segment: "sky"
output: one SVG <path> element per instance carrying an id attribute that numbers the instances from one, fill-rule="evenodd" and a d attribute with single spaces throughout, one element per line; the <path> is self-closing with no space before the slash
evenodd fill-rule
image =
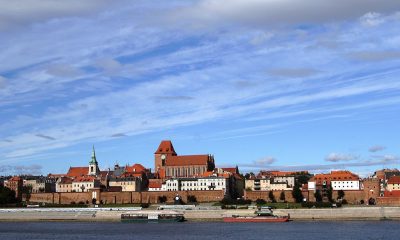
<path id="1" fill-rule="evenodd" d="M 67 1 L 43 0 L 0 0 L 0 175 L 65 173 L 70 166 L 87 166 L 93 144 L 101 170 L 111 168 L 117 163 L 121 165 L 139 163 L 154 169 L 154 153 L 162 139 L 172 140 L 178 154 L 213 154 L 218 167 L 239 166 L 241 172 L 265 170 L 308 170 L 314 173 L 346 169 L 366 177 L 381 168 L 398 168 L 400 161 L 400 0 L 354 0 L 244 0 L 150 1 L 73 0 Z"/>

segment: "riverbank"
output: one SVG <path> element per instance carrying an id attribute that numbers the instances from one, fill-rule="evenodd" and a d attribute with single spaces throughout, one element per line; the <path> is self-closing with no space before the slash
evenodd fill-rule
<path id="1" fill-rule="evenodd" d="M 102 209 L 90 208 L 86 209 L 76 208 L 69 208 L 65 209 L 55 208 L 38 208 L 34 209 L 0 209 L 0 221 L 120 221 L 120 217 L 122 213 L 133 213 L 139 211 L 139 208 L 110 208 Z M 347 208 L 313 209 L 280 209 L 273 211 L 277 215 L 290 215 L 291 220 L 400 220 L 400 207 L 349 207 Z M 218 210 L 180 210 L 188 221 L 221 221 L 224 216 L 240 215 L 249 216 L 254 215 L 254 209 L 240 209 Z M 151 213 L 164 212 L 158 210 L 140 210 L 145 213 Z"/>

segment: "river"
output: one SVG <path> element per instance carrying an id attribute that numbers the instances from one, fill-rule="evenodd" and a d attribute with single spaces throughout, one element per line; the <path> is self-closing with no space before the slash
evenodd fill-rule
<path id="1" fill-rule="evenodd" d="M 341 240 L 376 240 L 387 239 L 394 240 L 400 238 L 400 222 L 396 221 L 346 221 L 342 222 L 336 221 L 310 222 L 296 221 L 285 223 L 243 223 L 201 222 L 167 223 L 158 224 L 156 223 L 139 223 L 133 224 L 127 223 L 105 222 L 0 222 L 0 240 L 23 239 L 23 240 L 44 239 L 53 239 L 62 240 L 69 239 L 78 240 L 101 239 L 114 240 L 137 239 L 135 240 L 166 239 L 183 239 L 187 240 L 196 239 L 208 240 L 225 239 L 244 239 L 248 240 L 255 239 L 282 240 L 314 240 L 312 239 Z"/>

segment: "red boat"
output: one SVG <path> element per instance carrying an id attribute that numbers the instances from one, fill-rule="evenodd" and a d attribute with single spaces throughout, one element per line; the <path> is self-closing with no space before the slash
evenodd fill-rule
<path id="1" fill-rule="evenodd" d="M 277 216 L 234 216 L 230 217 L 224 217 L 223 220 L 225 222 L 285 222 L 289 221 L 289 216 L 283 216 L 285 217 Z"/>

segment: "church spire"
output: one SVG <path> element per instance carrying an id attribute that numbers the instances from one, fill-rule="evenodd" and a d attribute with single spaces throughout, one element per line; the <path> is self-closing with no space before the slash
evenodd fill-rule
<path id="1" fill-rule="evenodd" d="M 92 152 L 91 161 L 88 163 L 93 164 L 97 164 L 97 161 L 95 151 L 94 145 L 93 144 Z"/>

